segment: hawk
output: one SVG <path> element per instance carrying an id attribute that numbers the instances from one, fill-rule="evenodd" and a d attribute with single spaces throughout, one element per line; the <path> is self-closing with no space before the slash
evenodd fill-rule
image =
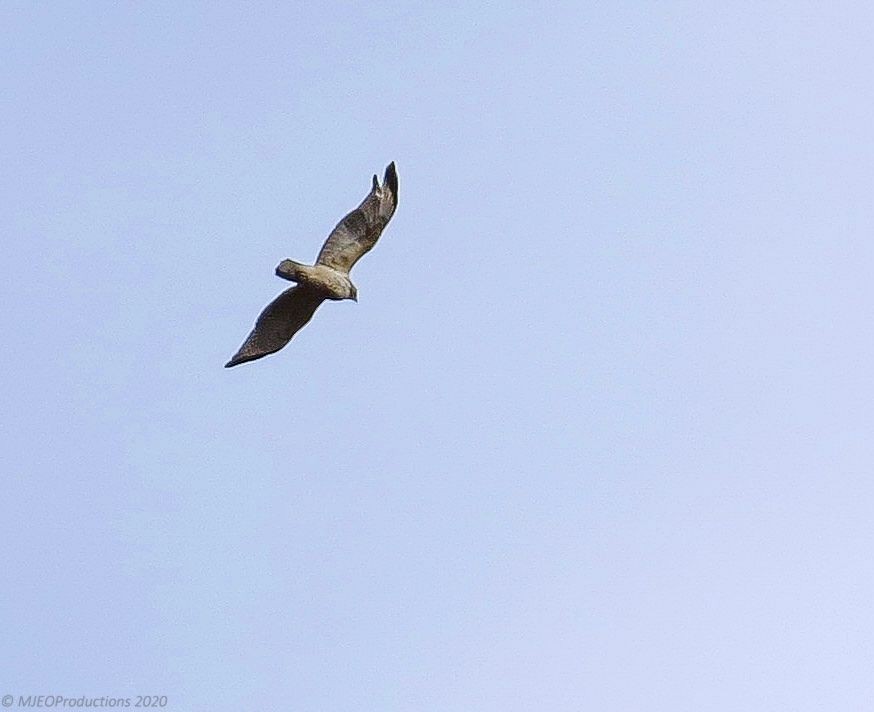
<path id="1" fill-rule="evenodd" d="M 297 284 L 283 292 L 261 312 L 252 331 L 235 355 L 225 364 L 226 368 L 261 358 L 282 349 L 301 328 L 309 322 L 319 305 L 326 299 L 338 301 L 348 299 L 357 300 L 357 289 L 350 279 L 349 272 L 359 259 L 373 248 L 397 207 L 398 179 L 394 161 L 386 167 L 382 185 L 374 174 L 371 190 L 360 205 L 341 220 L 327 238 L 313 265 L 302 264 L 288 259 L 282 261 L 276 268 L 276 275 Z"/>

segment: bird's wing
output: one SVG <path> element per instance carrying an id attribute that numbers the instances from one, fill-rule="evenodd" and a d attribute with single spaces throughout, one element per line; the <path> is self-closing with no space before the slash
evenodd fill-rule
<path id="1" fill-rule="evenodd" d="M 271 354 L 283 348 L 291 339 L 311 318 L 325 297 L 306 287 L 296 286 L 284 291 L 265 308 L 259 316 L 252 331 L 238 351 L 225 366 L 227 368 Z"/>
<path id="2" fill-rule="evenodd" d="M 357 261 L 373 247 L 394 213 L 397 205 L 398 180 L 394 161 L 386 169 L 382 186 L 374 174 L 372 190 L 358 208 L 346 215 L 334 229 L 325 242 L 316 260 L 316 264 L 325 265 L 341 272 L 348 273 Z"/>

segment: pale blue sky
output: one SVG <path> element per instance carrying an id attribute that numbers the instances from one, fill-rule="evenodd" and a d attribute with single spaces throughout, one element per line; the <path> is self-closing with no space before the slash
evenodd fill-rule
<path id="1" fill-rule="evenodd" d="M 166 695 L 171 710 L 459 711 L 862 710 L 874 705 L 874 378 L 874 207 L 874 14 L 869 4 L 792 2 L 414 3 L 3 3 L 0 7 L 0 123 L 3 375 L 0 630 L 0 694 Z M 392 159 L 399 165 L 401 205 L 379 244 L 354 270 L 360 303 L 327 304 L 284 352 L 231 370 L 223 369 L 262 307 L 286 285 L 271 274 L 281 258 L 313 259 L 326 234 Z"/>

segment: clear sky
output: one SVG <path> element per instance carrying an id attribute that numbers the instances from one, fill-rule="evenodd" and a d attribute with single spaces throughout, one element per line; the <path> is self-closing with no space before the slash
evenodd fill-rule
<path id="1" fill-rule="evenodd" d="M 412 3 L 0 3 L 0 65 L 2 428 L 0 694 L 167 695 L 170 711 L 265 710 L 483 712 L 863 710 L 874 705 L 874 378 L 874 201 L 874 14 L 869 3 L 793 2 Z M 282 353 L 224 370 L 263 306 L 287 284 L 272 275 L 280 259 L 312 260 L 328 232 L 392 159 L 400 175 L 400 208 L 377 246 L 353 271 L 360 302 L 328 303 Z"/>

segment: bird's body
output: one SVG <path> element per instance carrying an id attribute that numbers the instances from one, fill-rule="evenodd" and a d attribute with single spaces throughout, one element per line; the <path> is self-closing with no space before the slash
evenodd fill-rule
<path id="1" fill-rule="evenodd" d="M 312 317 L 319 305 L 325 300 L 357 300 L 357 291 L 348 274 L 356 262 L 373 247 L 393 215 L 397 205 L 398 180 L 395 166 L 392 162 L 387 168 L 382 185 L 374 174 L 372 189 L 361 205 L 343 218 L 326 240 L 313 266 L 285 259 L 276 269 L 276 275 L 298 284 L 283 292 L 262 311 L 253 330 L 226 367 L 257 359 L 280 350 Z"/>
<path id="2" fill-rule="evenodd" d="M 277 268 L 276 272 L 279 276 L 309 287 L 323 294 L 326 299 L 334 300 L 355 299 L 357 295 L 357 291 L 348 275 L 331 267 L 317 264 L 312 266 L 299 263 L 289 260 L 284 260 Z"/>

